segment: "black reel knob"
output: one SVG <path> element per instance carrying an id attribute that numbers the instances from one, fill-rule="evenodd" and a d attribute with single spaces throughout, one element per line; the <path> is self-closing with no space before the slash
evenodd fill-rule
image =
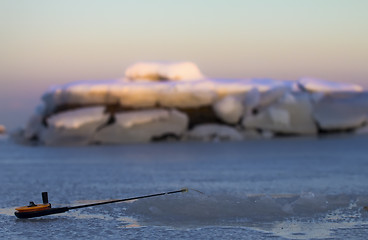
<path id="1" fill-rule="evenodd" d="M 48 200 L 48 193 L 46 192 L 42 192 L 42 196 L 43 204 L 48 204 L 49 203 Z"/>

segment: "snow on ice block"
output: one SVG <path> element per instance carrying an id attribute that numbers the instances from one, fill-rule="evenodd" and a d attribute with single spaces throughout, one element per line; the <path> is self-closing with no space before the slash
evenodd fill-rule
<path id="1" fill-rule="evenodd" d="M 317 129 L 312 116 L 312 106 L 308 94 L 298 93 L 286 93 L 283 97 L 258 113 L 259 114 L 245 116 L 242 124 L 247 129 L 254 129 L 269 130 L 278 133 L 289 134 L 312 135 L 317 133 Z"/>
<path id="2" fill-rule="evenodd" d="M 315 103 L 314 111 L 313 115 L 321 129 L 326 131 L 347 130 L 358 128 L 365 124 L 367 122 L 368 106 L 368 93 L 364 92 L 365 93 L 344 93 L 338 94 L 338 93 L 326 95 L 322 99 Z"/>
<path id="3" fill-rule="evenodd" d="M 43 95 L 43 99 L 46 106 L 47 113 L 51 113 L 60 106 L 71 104 L 84 106 L 102 104 L 119 104 L 126 107 L 136 108 L 161 106 L 166 107 L 198 107 L 212 104 L 216 100 L 217 95 L 213 88 L 213 83 L 209 80 L 202 80 L 187 82 L 150 82 L 146 81 L 132 82 L 122 81 L 107 81 L 103 82 L 99 81 L 95 87 L 92 82 L 79 82 L 53 88 Z"/>
<path id="4" fill-rule="evenodd" d="M 310 92 L 322 92 L 326 93 L 335 92 L 362 92 L 364 88 L 356 84 L 347 83 L 335 82 L 312 78 L 303 78 L 298 81 L 298 83 L 301 88 Z"/>
<path id="5" fill-rule="evenodd" d="M 224 96 L 237 94 L 246 93 L 251 91 L 255 89 L 260 92 L 268 91 L 271 89 L 283 86 L 289 88 L 293 87 L 292 83 L 291 81 L 287 81 L 268 79 L 208 79 L 212 82 L 214 90 L 220 97 L 224 97 Z"/>
<path id="6" fill-rule="evenodd" d="M 182 135 L 188 125 L 188 117 L 191 128 L 199 124 L 211 124 L 198 130 L 196 131 L 207 131 L 206 139 L 215 138 L 239 138 L 238 134 L 221 135 L 224 129 L 210 123 L 223 123 L 245 127 L 245 131 L 251 135 L 260 135 L 257 133 L 316 134 L 316 121 L 321 129 L 327 131 L 357 128 L 366 122 L 366 110 L 368 105 L 362 94 L 358 97 L 336 97 L 336 94 L 360 93 L 363 89 L 356 84 L 338 83 L 309 78 L 292 81 L 269 79 L 215 79 L 205 78 L 196 65 L 190 62 L 165 63 L 155 62 L 142 62 L 130 66 L 126 71 L 126 77 L 116 80 L 80 81 L 50 88 L 42 97 L 45 108 L 32 117 L 23 134 L 25 139 L 36 139 L 41 136 L 48 145 L 65 141 L 83 143 L 94 134 L 93 129 L 99 128 L 97 141 L 109 143 L 144 142 L 167 134 Z M 103 106 L 111 114 L 116 114 L 116 122 L 108 126 L 102 125 L 108 121 L 108 114 L 103 114 L 103 110 L 90 110 L 90 106 Z M 184 113 L 168 109 L 182 110 Z M 312 106 L 316 108 L 312 112 Z M 80 110 L 70 111 L 77 108 Z"/>
<path id="7" fill-rule="evenodd" d="M 52 113 L 58 107 L 62 105 L 74 104 L 81 105 L 94 105 L 111 104 L 119 102 L 119 97 L 115 97 L 110 94 L 112 88 L 121 85 L 121 81 L 113 80 L 101 80 L 99 81 L 83 81 L 75 82 L 59 86 L 54 86 L 50 88 L 47 92 L 43 94 L 42 99 L 45 103 L 46 113 Z"/>
<path id="8" fill-rule="evenodd" d="M 43 129 L 41 133 L 41 141 L 48 145 L 84 145 L 90 143 L 91 140 L 96 130 L 105 123 L 106 123 L 108 119 L 108 115 L 104 114 L 104 107 L 90 107 L 88 108 L 81 108 L 81 109 L 64 112 L 51 116 L 47 121 L 48 127 Z"/>
<path id="9" fill-rule="evenodd" d="M 167 88 L 163 91 L 160 92 L 159 99 L 159 105 L 165 107 L 172 107 L 185 108 L 207 106 L 212 104 L 217 98 L 217 96 L 212 87 L 212 83 L 207 80 L 187 82 L 169 83 L 166 84 Z"/>
<path id="10" fill-rule="evenodd" d="M 141 62 L 134 64 L 126 69 L 125 74 L 127 78 L 135 80 L 144 79 L 156 81 L 159 80 L 196 80 L 204 78 L 198 67 L 194 63 L 190 62 L 162 63 L 164 62 Z"/>
<path id="11" fill-rule="evenodd" d="M 206 79 L 191 81 L 160 82 L 140 81 L 127 81 L 125 78 L 120 80 L 92 81 L 84 81 L 67 84 L 50 88 L 42 97 L 46 107 L 46 113 L 51 114 L 61 106 L 66 106 L 70 105 L 79 106 L 86 106 L 108 104 L 119 104 L 125 107 L 139 108 L 160 106 L 165 107 L 174 107 L 185 108 L 207 106 L 212 105 L 215 101 L 228 95 L 242 94 L 254 89 L 260 92 L 269 91 L 282 87 L 287 88 L 289 84 L 283 81 L 259 79 L 255 80 L 228 80 Z"/>
<path id="12" fill-rule="evenodd" d="M 224 125 L 216 124 L 203 124 L 197 126 L 193 129 L 187 133 L 186 137 L 187 139 L 191 139 L 205 141 L 218 141 L 216 140 L 222 141 L 227 140 L 234 141 L 238 141 L 243 140 L 243 136 L 239 131 L 232 127 Z"/>
<path id="13" fill-rule="evenodd" d="M 166 135 L 172 135 L 181 136 L 186 131 L 188 124 L 188 117 L 184 114 L 176 110 L 153 109 L 151 110 L 139 110 L 122 113 L 115 115 L 116 121 L 114 124 L 106 127 L 97 132 L 94 138 L 94 142 L 109 144 L 136 143 L 141 143 L 148 142 L 154 138 Z"/>
<path id="14" fill-rule="evenodd" d="M 166 84 L 154 82 L 134 82 L 130 83 L 125 83 L 117 84 L 111 88 L 109 95 L 110 94 L 112 98 L 117 99 L 116 102 L 121 104 L 123 106 L 127 107 L 140 108 L 151 107 L 155 107 L 159 104 L 159 100 L 161 92 L 163 92 L 168 88 Z"/>
<path id="15" fill-rule="evenodd" d="M 241 97 L 234 96 L 228 95 L 230 96 L 225 97 L 222 99 L 213 104 L 213 107 L 214 111 L 219 118 L 220 119 L 225 122 L 230 124 L 234 124 L 238 123 L 240 119 L 243 114 L 244 109 Z"/>
<path id="16" fill-rule="evenodd" d="M 155 107 L 159 106 L 166 107 L 177 107 L 181 108 L 192 107 L 198 107 L 212 104 L 215 100 L 217 96 L 207 81 L 193 81 L 189 82 L 134 82 L 122 84 L 111 89 L 111 93 L 110 94 L 117 98 L 120 98 L 120 105 L 134 108 L 149 107 Z"/>

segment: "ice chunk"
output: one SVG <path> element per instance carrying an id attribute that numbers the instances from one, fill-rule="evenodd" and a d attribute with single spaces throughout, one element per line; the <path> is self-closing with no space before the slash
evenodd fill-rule
<path id="1" fill-rule="evenodd" d="M 225 140 L 229 140 L 236 141 L 243 140 L 243 137 L 241 133 L 237 130 L 235 128 L 224 125 L 214 124 L 203 124 L 195 127 L 195 128 L 188 132 L 186 137 L 189 139 L 201 140 L 206 141 L 221 140 L 219 141 Z"/>
<path id="2" fill-rule="evenodd" d="M 332 92 L 359 92 L 363 91 L 363 87 L 360 86 L 356 84 L 348 83 L 333 82 L 319 79 L 311 78 L 301 78 L 298 82 L 300 87 L 305 90 L 312 92 L 323 92 L 327 93 Z"/>
<path id="3" fill-rule="evenodd" d="M 242 102 L 242 99 L 238 96 L 230 96 L 230 95 L 214 103 L 213 107 L 214 111 L 219 118 L 223 121 L 230 124 L 234 124 L 238 123 L 243 113 L 244 109 Z"/>
<path id="4" fill-rule="evenodd" d="M 287 84 L 278 85 L 276 84 L 275 86 L 271 88 L 261 92 L 256 88 L 254 88 L 250 91 L 245 94 L 244 103 L 245 115 L 248 115 L 252 113 L 252 111 L 256 110 L 258 111 L 274 103 L 287 94 L 285 93 L 291 92 L 292 90 L 291 86 Z"/>
<path id="5" fill-rule="evenodd" d="M 90 143 L 93 136 L 97 129 L 101 126 L 106 123 L 108 119 L 108 115 L 104 114 L 104 107 L 92 107 L 88 108 L 82 108 L 77 110 L 69 111 L 57 114 L 50 117 L 47 121 L 48 127 L 43 129 L 40 135 L 41 141 L 47 145 L 84 145 Z"/>
<path id="6" fill-rule="evenodd" d="M 141 143 L 148 142 L 155 137 L 172 134 L 172 135 L 181 136 L 186 131 L 188 124 L 188 117 L 184 114 L 176 110 L 153 109 L 147 110 L 132 111 L 124 113 L 116 114 L 116 122 L 112 125 L 106 127 L 97 132 L 94 138 L 94 142 L 109 144 L 136 143 Z"/>
<path id="7" fill-rule="evenodd" d="M 318 123 L 319 127 L 323 130 L 329 131 L 342 130 L 348 130 L 360 127 L 367 121 L 368 105 L 368 93 L 356 93 L 340 94 L 334 93 L 336 94 L 330 94 L 325 96 L 315 104 L 314 111 L 313 115 Z"/>
<path id="8" fill-rule="evenodd" d="M 243 126 L 246 128 L 268 130 L 278 133 L 291 134 L 304 134 L 308 135 L 317 133 L 317 129 L 312 116 L 312 106 L 308 95 L 300 93 L 286 93 L 282 99 L 280 99 L 255 115 L 246 116 L 243 120 Z"/>
<path id="9" fill-rule="evenodd" d="M 127 68 L 124 75 L 128 78 L 133 79 L 164 80 L 195 80 L 202 79 L 203 76 L 199 69 L 194 63 L 190 62 L 165 63 L 161 62 L 139 62 Z"/>
<path id="10" fill-rule="evenodd" d="M 78 128 L 87 123 L 94 122 L 98 122 L 106 119 L 106 115 L 104 113 L 104 107 L 86 107 L 88 108 L 83 108 L 75 110 L 71 110 L 66 112 L 59 113 L 52 116 L 47 120 L 48 126 L 51 126 L 57 128 Z"/>

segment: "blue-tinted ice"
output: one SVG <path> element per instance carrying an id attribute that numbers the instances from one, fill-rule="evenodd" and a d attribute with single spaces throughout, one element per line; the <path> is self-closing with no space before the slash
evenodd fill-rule
<path id="1" fill-rule="evenodd" d="M 71 147 L 33 147 L 16 145 L 5 140 L 0 140 L 0 199 L 1 239 L 15 239 L 86 238 L 91 239 L 112 238 L 138 239 L 142 238 L 157 239 L 221 239 L 225 238 L 240 239 L 265 239 L 271 237 L 297 239 L 323 238 L 352 239 L 365 239 L 368 232 L 368 212 L 362 208 L 368 205 L 368 161 L 367 136 L 336 136 L 327 138 L 293 138 L 220 143 L 162 143 L 141 145 Z M 102 200 L 130 197 L 179 189 L 183 187 L 200 190 L 204 195 L 193 190 L 186 193 L 130 202 L 94 207 L 36 219 L 20 220 L 13 215 L 13 207 L 25 205 L 30 201 L 41 202 L 41 191 L 48 191 L 50 201 L 54 207 L 81 204 Z"/>

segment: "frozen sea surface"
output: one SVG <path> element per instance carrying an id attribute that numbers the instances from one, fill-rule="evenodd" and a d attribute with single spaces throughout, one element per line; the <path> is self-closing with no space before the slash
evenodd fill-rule
<path id="1" fill-rule="evenodd" d="M 219 143 L 160 143 L 141 145 L 73 147 L 40 147 L 20 146 L 0 138 L 0 204 L 0 239 L 143 239 L 312 239 L 366 239 L 368 232 L 368 212 L 362 208 L 368 205 L 368 136 L 336 136 L 327 138 L 295 138 Z M 41 202 L 41 191 L 48 191 L 50 201 L 54 207 L 77 205 L 102 200 L 131 197 L 180 189 L 184 187 L 200 190 L 203 194 L 194 191 L 129 202 L 99 206 L 72 211 L 62 214 L 22 220 L 13 215 L 14 207 L 25 205 L 30 201 Z"/>

